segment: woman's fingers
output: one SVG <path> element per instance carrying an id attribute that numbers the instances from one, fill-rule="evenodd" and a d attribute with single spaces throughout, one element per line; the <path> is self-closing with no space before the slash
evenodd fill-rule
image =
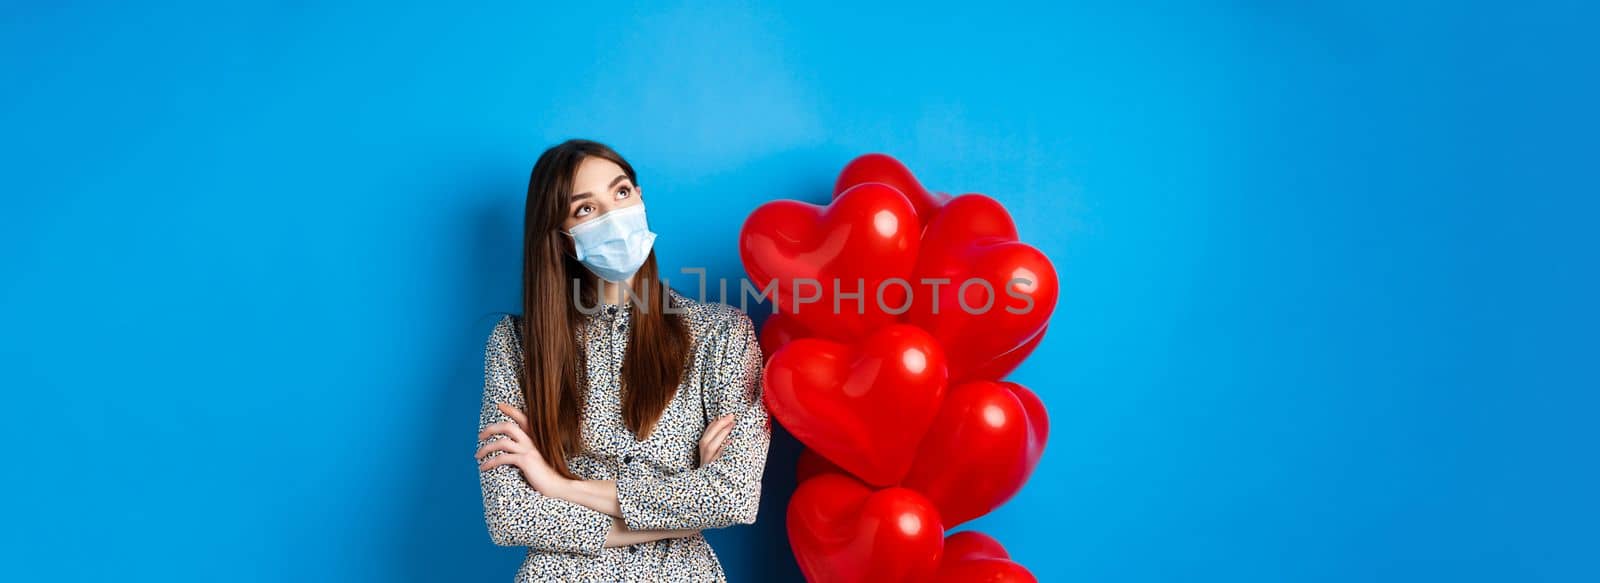
<path id="1" fill-rule="evenodd" d="M 718 438 L 716 431 L 708 431 L 702 435 L 699 444 L 699 448 L 702 452 L 707 451 L 713 446 Z"/>
<path id="2" fill-rule="evenodd" d="M 500 451 L 510 453 L 516 453 L 522 450 L 519 443 L 509 439 L 496 439 L 489 442 L 477 450 L 475 457 L 482 459 L 488 454 L 496 451 Z"/>
<path id="3" fill-rule="evenodd" d="M 699 443 L 703 446 L 709 443 L 712 438 L 714 437 L 715 431 L 721 421 L 721 418 L 714 420 L 704 429 L 701 437 Z"/>
<path id="4" fill-rule="evenodd" d="M 730 435 L 733 427 L 733 423 L 728 423 L 711 434 L 711 439 L 702 447 L 702 451 L 710 452 L 703 456 L 705 460 L 703 464 L 715 460 L 726 445 L 726 438 Z"/>
<path id="5" fill-rule="evenodd" d="M 733 415 L 726 415 L 713 420 L 704 431 L 699 443 L 703 446 L 710 444 L 714 438 L 715 440 L 718 434 L 723 432 L 732 426 Z"/>
<path id="6" fill-rule="evenodd" d="M 734 426 L 734 418 L 730 415 L 717 432 L 718 436 L 717 438 L 719 442 L 732 432 L 731 431 Z"/>
<path id="7" fill-rule="evenodd" d="M 726 442 L 725 440 L 720 440 L 715 446 L 710 456 L 709 455 L 706 463 L 709 463 L 718 459 L 725 448 Z"/>
<path id="8" fill-rule="evenodd" d="M 500 455 L 484 461 L 479 464 L 480 471 L 485 471 L 503 465 L 515 465 L 514 456 L 510 455 Z"/>
<path id="9" fill-rule="evenodd" d="M 525 430 L 528 424 L 528 420 L 525 414 L 521 411 L 506 403 L 497 403 L 497 408 Z"/>
<path id="10" fill-rule="evenodd" d="M 518 441 L 527 441 L 526 433 L 522 431 L 520 427 L 513 422 L 498 422 L 487 426 L 477 435 L 480 440 L 496 434 L 504 435 Z"/>
<path id="11" fill-rule="evenodd" d="M 719 443 L 729 435 L 735 424 L 734 416 L 726 416 L 722 426 L 718 429 L 717 434 L 718 434 L 717 439 Z"/>
<path id="12" fill-rule="evenodd" d="M 705 429 L 699 441 L 699 451 L 701 455 L 701 466 L 708 464 L 719 456 L 726 438 L 730 433 L 735 424 L 736 416 L 731 413 L 714 419 Z"/>
<path id="13" fill-rule="evenodd" d="M 486 425 L 478 434 L 478 439 L 481 440 L 486 439 L 494 435 L 503 435 L 507 433 L 504 428 L 508 423 L 503 422 Z"/>

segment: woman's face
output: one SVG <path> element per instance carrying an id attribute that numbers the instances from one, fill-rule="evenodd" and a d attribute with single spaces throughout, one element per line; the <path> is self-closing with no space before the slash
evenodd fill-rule
<path id="1" fill-rule="evenodd" d="M 562 229 L 568 231 L 576 226 L 613 210 L 642 204 L 637 186 L 630 180 L 620 166 L 604 158 L 589 156 L 581 162 L 574 177 L 574 192 L 570 193 L 568 214 L 562 224 Z"/>

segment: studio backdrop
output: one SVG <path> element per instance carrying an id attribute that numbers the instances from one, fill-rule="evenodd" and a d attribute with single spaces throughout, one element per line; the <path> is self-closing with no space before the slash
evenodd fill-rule
<path id="1" fill-rule="evenodd" d="M 775 199 L 827 202 L 841 167 L 859 155 L 882 151 L 904 162 L 931 191 L 986 194 L 1007 208 L 1021 237 L 1053 261 L 1061 290 L 1047 336 L 1009 378 L 1032 389 L 1051 413 L 1048 445 L 1031 479 L 1011 501 L 961 527 L 991 534 L 1041 581 L 1600 581 L 1596 462 L 1596 160 L 1596 13 L 1576 2 L 1139 3 L 546 3 L 494 2 L 19 2 L 0 10 L 0 437 L 3 446 L 0 580 L 14 581 L 507 581 L 523 550 L 492 545 L 485 528 L 473 455 L 485 341 L 500 312 L 519 310 L 523 204 L 531 165 L 544 148 L 574 136 L 608 143 L 636 166 L 666 276 L 682 291 L 707 278 L 744 278 L 738 230 L 755 208 Z M 800 581 L 784 522 L 802 446 L 779 425 L 769 454 L 757 523 L 707 534 L 732 581 Z"/>

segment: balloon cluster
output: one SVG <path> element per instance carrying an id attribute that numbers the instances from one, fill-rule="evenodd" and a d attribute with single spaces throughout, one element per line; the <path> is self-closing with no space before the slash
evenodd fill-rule
<path id="1" fill-rule="evenodd" d="M 787 526 L 797 561 L 809 581 L 1035 581 L 992 537 L 971 530 L 945 536 L 946 530 L 992 511 L 1015 495 L 1035 468 L 1045 445 L 1049 420 L 1036 394 L 1019 384 L 1001 381 L 1040 343 L 1059 294 L 1054 267 L 1040 250 L 1020 242 L 1010 214 L 997 201 L 980 194 L 952 195 L 927 191 L 904 165 L 888 155 L 873 153 L 853 159 L 838 177 L 831 202 L 822 206 L 784 199 L 760 205 L 746 220 L 740 238 L 741 257 L 752 282 L 773 300 L 775 310 L 760 334 L 768 361 L 764 376 L 765 401 L 773 415 L 807 447 L 796 471 L 801 482 L 788 507 Z"/>

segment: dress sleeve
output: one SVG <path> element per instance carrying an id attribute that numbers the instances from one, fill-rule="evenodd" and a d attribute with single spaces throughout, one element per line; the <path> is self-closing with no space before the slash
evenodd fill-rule
<path id="1" fill-rule="evenodd" d="M 597 556 L 602 553 L 607 534 L 614 521 L 610 516 L 566 500 L 543 495 L 529 485 L 515 466 L 502 465 L 480 473 L 485 522 L 494 544 L 506 546 L 526 546 L 541 550 Z M 515 350 L 516 337 L 511 316 L 505 316 L 496 326 L 486 343 L 484 388 L 480 414 L 479 431 L 491 424 L 511 420 L 495 406 L 500 401 L 522 409 L 525 402 L 516 377 L 519 364 Z M 478 440 L 479 448 L 489 440 Z M 504 453 L 492 452 L 490 458 Z M 502 435 L 491 439 L 506 439 Z"/>
<path id="2" fill-rule="evenodd" d="M 715 403 L 707 413 L 713 418 L 732 413 L 737 415 L 735 423 L 724 443 L 721 455 L 708 465 L 664 477 L 639 463 L 626 466 L 617 481 L 617 495 L 623 521 L 629 529 L 707 529 L 755 523 L 758 510 L 762 476 L 771 440 L 770 418 L 761 395 L 762 354 L 749 316 L 739 313 L 711 337 L 721 344 L 714 370 L 709 373 L 703 388 Z"/>

